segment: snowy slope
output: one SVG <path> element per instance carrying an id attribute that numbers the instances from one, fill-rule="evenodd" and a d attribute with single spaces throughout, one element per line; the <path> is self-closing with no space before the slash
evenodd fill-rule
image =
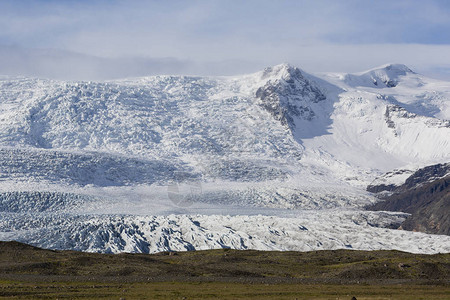
<path id="1" fill-rule="evenodd" d="M 309 154 L 313 159 L 322 156 L 329 155 L 336 160 L 350 163 L 354 166 L 383 171 L 384 172 L 403 167 L 416 168 L 448 160 L 450 150 L 449 137 L 450 117 L 449 112 L 450 84 L 425 78 L 409 70 L 405 65 L 388 65 L 380 68 L 356 75 L 340 74 L 328 74 L 321 77 L 341 87 L 343 91 L 338 94 L 338 100 L 335 104 L 331 113 L 332 124 L 330 128 L 330 134 L 303 141 L 306 148 L 310 149 Z M 377 80 L 392 81 L 396 84 L 385 85 L 372 83 Z"/>
<path id="2" fill-rule="evenodd" d="M 401 232 L 380 228 L 405 217 L 371 212 L 370 218 L 384 221 L 363 224 L 353 220 L 368 217 L 358 209 L 377 200 L 364 188 L 380 175 L 398 168 L 405 174 L 423 166 L 450 160 L 450 83 L 428 79 L 402 65 L 388 65 L 358 74 L 329 74 L 311 75 L 284 63 L 254 74 L 230 77 L 155 76 L 106 82 L 67 82 L 28 78 L 0 77 L 0 189 L 1 239 L 16 239 L 51 248 L 117 252 L 124 251 L 151 252 L 174 249 L 198 249 L 224 247 L 291 250 L 330 249 L 350 246 L 360 249 L 399 249 L 417 252 L 448 252 L 448 238 Z M 283 238 L 275 238 L 272 231 L 264 229 L 255 239 L 248 238 L 255 226 L 264 226 L 275 221 L 277 232 L 286 225 L 293 231 Z M 294 232 L 302 224 L 308 224 L 311 236 Z M 192 227 L 192 215 L 209 225 Z M 407 177 L 391 176 L 386 178 L 399 178 L 398 185 Z M 193 233 L 195 238 L 184 235 L 185 229 Z M 183 233 L 175 237 L 173 231 L 175 227 Z M 233 232 L 228 232 L 225 224 L 232 224 Z M 154 234 L 149 228 L 158 228 L 158 238 Z M 122 235 L 125 230 L 127 238 L 112 238 Z M 432 243 L 434 248 L 425 249 L 427 243 Z M 154 243 L 155 238 L 166 242 Z M 417 246 L 411 247 L 411 238 Z"/>

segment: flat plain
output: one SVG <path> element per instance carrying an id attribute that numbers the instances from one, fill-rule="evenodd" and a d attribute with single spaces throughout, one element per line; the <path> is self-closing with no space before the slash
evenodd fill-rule
<path id="1" fill-rule="evenodd" d="M 350 299 L 354 296 L 358 299 L 450 299 L 450 254 L 422 255 L 393 251 L 366 251 L 344 250 L 301 252 L 287 252 L 221 249 L 217 250 L 178 252 L 163 252 L 155 254 L 107 254 L 46 250 L 15 242 L 0 242 L 0 299 L 38 298 L 45 299 L 98 299 L 233 299 Z"/>

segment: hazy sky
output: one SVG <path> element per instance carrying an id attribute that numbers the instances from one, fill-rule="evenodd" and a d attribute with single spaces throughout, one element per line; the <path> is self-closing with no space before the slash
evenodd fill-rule
<path id="1" fill-rule="evenodd" d="M 362 71 L 388 62 L 404 63 L 412 68 L 434 76 L 450 78 L 450 1 L 353 0 L 331 1 L 258 0 L 158 1 L 66 1 L 58 0 L 15 1 L 1 0 L 0 5 L 0 73 L 83 79 L 149 75 L 158 73 L 219 74 L 229 74 L 255 71 L 269 65 L 288 62 L 311 72 L 336 71 L 351 72 Z"/>

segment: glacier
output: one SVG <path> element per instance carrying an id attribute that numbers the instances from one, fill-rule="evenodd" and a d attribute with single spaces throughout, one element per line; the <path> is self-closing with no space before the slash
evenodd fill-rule
<path id="1" fill-rule="evenodd" d="M 408 214 L 364 211 L 364 207 L 379 200 L 365 188 L 373 182 L 401 185 L 414 170 L 428 165 L 450 161 L 450 83 L 424 77 L 403 65 L 391 64 L 356 74 L 327 73 L 314 75 L 287 64 L 281 64 L 253 74 L 215 77 L 181 76 L 166 75 L 99 82 L 80 82 L 4 76 L 0 78 L 0 240 L 16 240 L 51 249 L 68 249 L 96 252 L 152 252 L 221 248 L 276 250 L 364 249 L 394 249 L 418 253 L 450 252 L 450 237 L 389 229 L 404 220 Z"/>

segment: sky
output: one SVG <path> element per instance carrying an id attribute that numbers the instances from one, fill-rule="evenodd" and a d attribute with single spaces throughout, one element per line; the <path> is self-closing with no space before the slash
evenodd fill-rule
<path id="1" fill-rule="evenodd" d="M 354 0 L 329 1 L 323 0 L 246 0 L 193 0 L 189 1 L 167 0 L 150 1 L 98 0 L 53 0 L 17 1 L 1 0 L 0 5 L 0 74 L 17 75 L 28 75 L 66 79 L 105 79 L 162 74 L 228 75 L 254 72 L 269 66 L 286 62 L 312 73 L 319 72 L 358 72 L 388 63 L 404 63 L 414 70 L 436 78 L 450 79 L 450 1 Z"/>

